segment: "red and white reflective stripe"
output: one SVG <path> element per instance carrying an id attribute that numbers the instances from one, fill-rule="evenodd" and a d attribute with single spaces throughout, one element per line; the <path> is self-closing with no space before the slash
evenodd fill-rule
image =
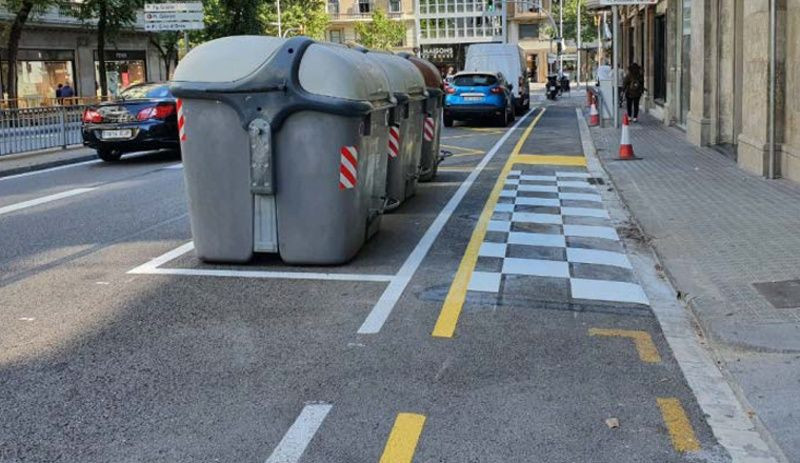
<path id="1" fill-rule="evenodd" d="M 343 146 L 340 150 L 340 165 L 339 188 L 341 190 L 354 188 L 357 183 L 357 176 L 358 156 L 356 148 L 352 146 Z"/>
<path id="2" fill-rule="evenodd" d="M 398 156 L 400 147 L 400 133 L 399 126 L 395 125 L 389 126 L 388 149 L 388 154 L 390 158 L 395 158 Z"/>
<path id="3" fill-rule="evenodd" d="M 186 141 L 185 124 L 185 118 L 183 112 L 183 104 L 181 99 L 177 99 L 176 105 L 177 109 L 178 121 L 178 125 L 179 135 L 180 141 Z"/>
<path id="4" fill-rule="evenodd" d="M 424 140 L 427 142 L 432 142 L 434 138 L 434 132 L 435 128 L 434 119 L 431 117 L 426 117 L 424 121 L 424 131 L 423 129 Z"/>

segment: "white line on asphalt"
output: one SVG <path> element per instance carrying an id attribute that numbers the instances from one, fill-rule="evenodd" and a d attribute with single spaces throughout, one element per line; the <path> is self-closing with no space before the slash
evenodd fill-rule
<path id="1" fill-rule="evenodd" d="M 384 274 L 361 274 L 306 272 L 286 272 L 214 269 L 170 268 L 159 268 L 160 266 L 193 250 L 194 246 L 193 242 L 189 242 L 127 272 L 131 274 L 169 275 L 239 278 L 276 279 L 312 280 L 337 281 L 376 282 L 390 282 L 395 276 Z"/>
<path id="2" fill-rule="evenodd" d="M 94 190 L 96 188 L 93 187 L 89 188 L 78 188 L 38 198 L 31 200 L 9 205 L 8 206 L 0 207 L 0 215 L 2 215 L 23 209 L 47 203 L 81 194 Z"/>
<path id="3" fill-rule="evenodd" d="M 637 243 L 631 242 L 629 257 L 647 295 L 652 309 L 657 318 L 662 331 L 685 378 L 706 418 L 707 422 L 720 445 L 726 449 L 734 463 L 775 463 L 788 460 L 775 448 L 771 447 L 758 431 L 747 414 L 743 405 L 708 351 L 698 341 L 693 320 L 688 310 L 675 299 L 675 290 L 665 278 L 654 270 L 661 265 L 650 247 L 636 251 Z M 602 177 L 609 184 L 613 184 L 599 160 L 588 127 L 580 109 L 576 109 L 584 152 L 588 163 L 587 167 L 593 177 Z M 608 189 L 606 205 L 613 218 L 623 221 L 630 220 L 616 189 Z"/>
<path id="4" fill-rule="evenodd" d="M 295 463 L 299 461 L 308 445 L 311 441 L 332 407 L 330 404 L 309 404 L 304 407 L 300 414 L 279 443 L 272 453 L 267 459 L 265 463 Z"/>
<path id="5" fill-rule="evenodd" d="M 461 202 L 476 179 L 514 131 L 537 109 L 533 108 L 521 118 L 509 129 L 505 133 L 486 154 L 475 168 L 464 181 L 435 219 L 385 290 L 358 331 L 359 334 L 375 334 L 379 332 L 413 276 L 447 222 Z"/>
<path id="6" fill-rule="evenodd" d="M 100 160 L 90 160 L 88 161 L 80 162 L 51 168 L 33 171 L 4 177 L 0 177 L 0 181 L 8 180 L 30 176 L 35 175 L 57 171 L 65 169 L 84 165 L 95 164 L 104 162 Z"/>

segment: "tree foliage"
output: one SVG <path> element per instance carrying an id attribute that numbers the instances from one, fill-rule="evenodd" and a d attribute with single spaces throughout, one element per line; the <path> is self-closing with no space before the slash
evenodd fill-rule
<path id="1" fill-rule="evenodd" d="M 265 21 L 268 5 L 265 0 L 203 0 L 205 19 L 205 30 L 197 33 L 207 40 L 234 35 L 262 35 L 266 29 Z"/>
<path id="2" fill-rule="evenodd" d="M 560 9 L 563 3 L 564 12 L 563 17 L 564 39 L 577 41 L 577 14 L 578 4 L 580 1 L 582 5 L 581 12 L 581 38 L 584 43 L 597 40 L 596 29 L 594 21 L 594 14 L 586 8 L 586 0 L 552 0 L 551 14 L 557 25 L 559 21 Z M 558 36 L 558 31 L 553 31 L 551 26 L 547 26 L 547 33 L 552 37 Z"/>
<path id="3" fill-rule="evenodd" d="M 360 38 L 361 44 L 368 48 L 384 50 L 388 50 L 402 44 L 404 38 L 406 33 L 404 23 L 390 19 L 384 11 L 380 9 L 376 9 L 372 14 L 372 20 L 368 22 L 359 22 L 356 26 L 356 31 Z"/>
<path id="4" fill-rule="evenodd" d="M 84 0 L 79 3 L 75 3 L 76 9 L 74 13 L 78 18 L 84 21 L 97 21 L 97 46 L 100 90 L 103 97 L 108 96 L 108 86 L 105 61 L 105 50 L 107 41 L 112 41 L 123 30 L 130 27 L 135 23 L 137 11 L 143 8 L 144 0 Z"/>
<path id="5" fill-rule="evenodd" d="M 181 31 L 166 31 L 164 32 L 152 33 L 150 36 L 150 43 L 157 49 L 165 67 L 167 79 L 171 78 L 170 77 L 171 66 L 174 64 L 177 66 L 179 54 L 179 44 L 181 40 Z"/>
<path id="6" fill-rule="evenodd" d="M 31 16 L 45 10 L 49 7 L 61 3 L 60 0 L 0 0 L 0 6 L 14 15 L 14 20 L 7 29 L 6 46 L 8 63 L 7 76 L 5 90 L 8 94 L 8 98 L 13 100 L 17 98 L 17 59 L 21 35 L 26 23 Z"/>
<path id="7" fill-rule="evenodd" d="M 325 0 L 286 0 L 281 2 L 281 25 L 284 36 L 304 35 L 319 40 L 325 40 L 325 32 L 330 19 L 327 13 Z M 270 35 L 278 36 L 277 23 L 277 8 L 273 2 L 265 15 L 267 27 L 266 32 Z"/>

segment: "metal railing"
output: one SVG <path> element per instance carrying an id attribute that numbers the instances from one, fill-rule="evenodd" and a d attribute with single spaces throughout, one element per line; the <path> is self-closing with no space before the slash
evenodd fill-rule
<path id="1" fill-rule="evenodd" d="M 11 154 L 59 147 L 64 148 L 68 146 L 82 143 L 81 129 L 83 112 L 87 105 L 83 104 L 76 105 L 28 108 L 6 109 L 0 109 L 0 156 Z"/>

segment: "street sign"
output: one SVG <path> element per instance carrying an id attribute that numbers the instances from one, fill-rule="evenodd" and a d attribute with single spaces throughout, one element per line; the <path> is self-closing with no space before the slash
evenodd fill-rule
<path id="1" fill-rule="evenodd" d="M 145 4 L 145 14 L 144 15 L 146 31 L 176 31 L 199 30 L 204 28 L 204 19 L 202 2 L 186 2 L 184 3 L 151 3 Z"/>
<path id="2" fill-rule="evenodd" d="M 200 30 L 204 29 L 204 24 L 201 22 L 147 22 L 145 25 L 145 30 L 150 32 L 173 31 L 196 30 Z"/>
<path id="3" fill-rule="evenodd" d="M 180 3 L 149 3 L 145 4 L 144 11 L 147 12 L 203 12 L 203 6 L 201 2 L 184 2 Z"/>
<path id="4" fill-rule="evenodd" d="M 155 12 L 157 13 L 146 12 L 144 17 L 146 22 L 156 21 L 160 22 L 181 21 L 203 21 L 204 16 L 202 12 Z"/>
<path id="5" fill-rule="evenodd" d="M 605 6 L 611 6 L 634 5 L 654 5 L 658 3 L 658 0 L 600 0 L 600 5 Z"/>

